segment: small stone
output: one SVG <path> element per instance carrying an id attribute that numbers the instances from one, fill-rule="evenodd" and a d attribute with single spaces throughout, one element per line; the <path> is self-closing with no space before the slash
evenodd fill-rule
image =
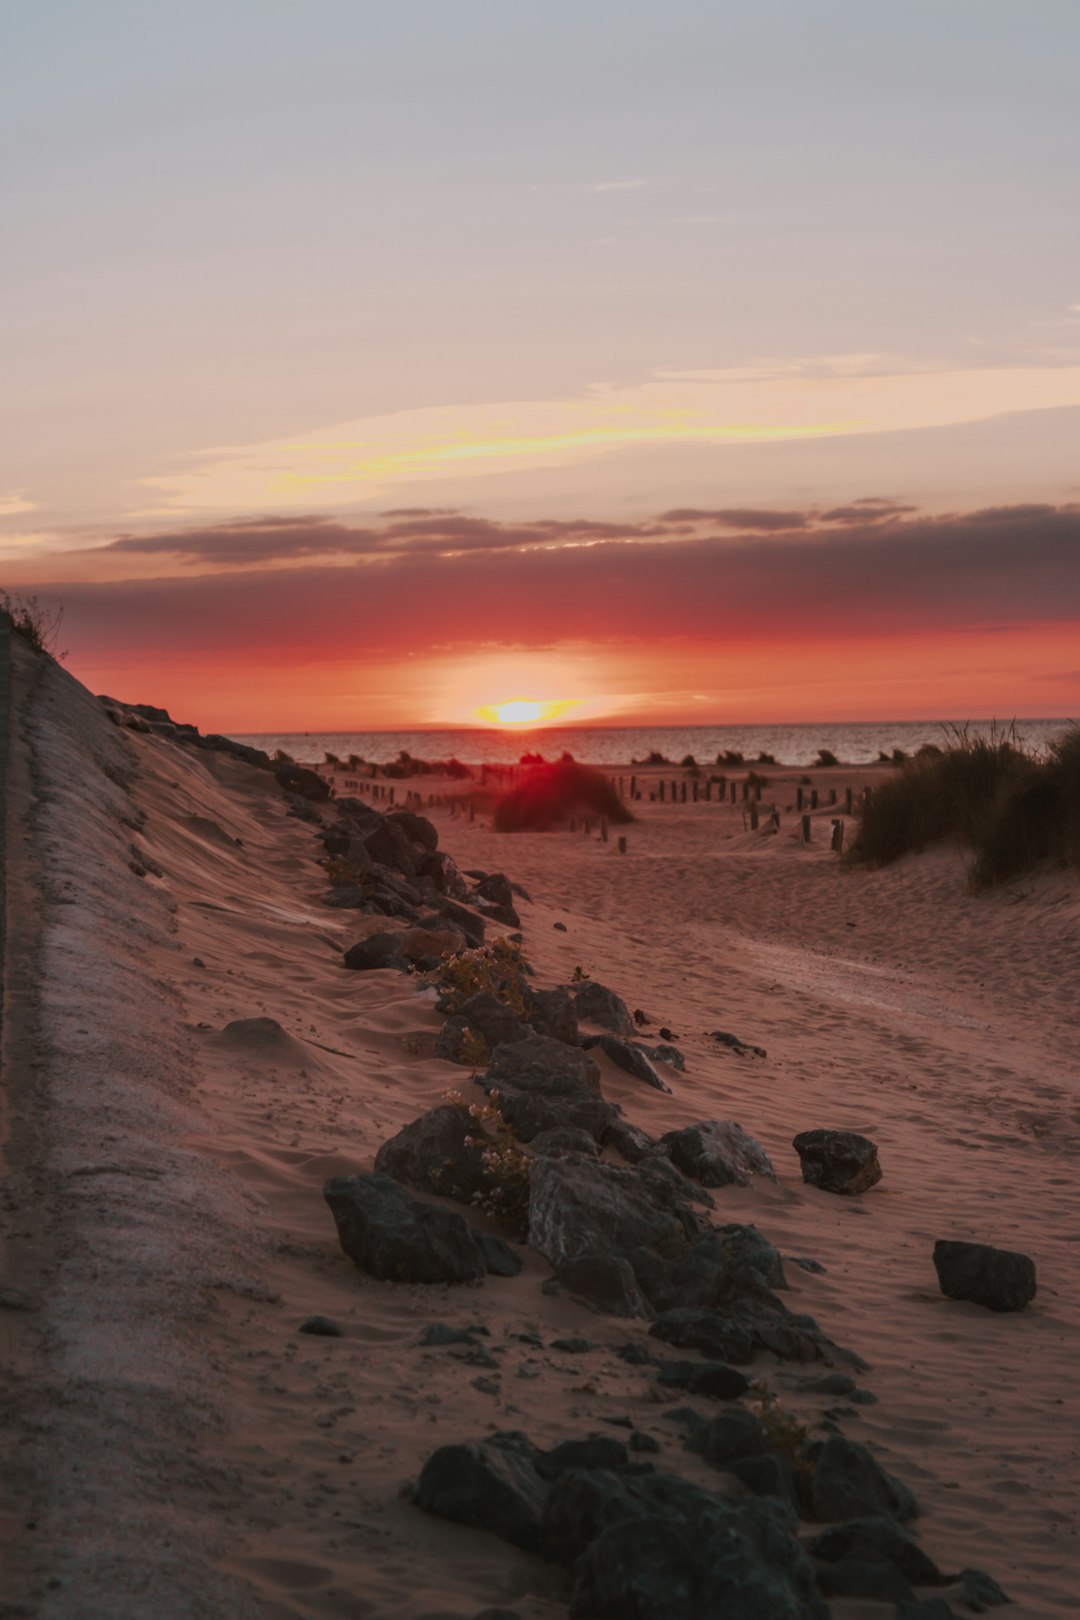
<path id="1" fill-rule="evenodd" d="M 961 1571 L 960 1577 L 961 1587 L 961 1599 L 973 1612 L 981 1613 L 989 1608 L 1010 1603 L 1012 1601 L 996 1581 L 986 1572 L 978 1568 L 968 1567 Z"/>
<path id="2" fill-rule="evenodd" d="M 298 1332 L 314 1336 L 329 1337 L 339 1337 L 343 1336 L 341 1327 L 332 1319 L 321 1315 L 312 1315 L 305 1319 L 299 1326 Z"/>
<path id="3" fill-rule="evenodd" d="M 629 1450 L 640 1454 L 658 1454 L 661 1449 L 660 1442 L 653 1436 L 645 1432 L 636 1429 L 631 1432 L 628 1442 Z"/>
<path id="4" fill-rule="evenodd" d="M 942 1293 L 953 1299 L 973 1302 L 998 1312 L 1011 1312 L 1023 1309 L 1036 1295 L 1036 1276 L 1034 1262 L 1025 1254 L 970 1242 L 939 1240 L 934 1246 L 933 1259 Z"/>
<path id="5" fill-rule="evenodd" d="M 843 1196 L 855 1196 L 866 1191 L 882 1179 L 876 1144 L 870 1139 L 855 1132 L 819 1129 L 797 1134 L 792 1144 L 800 1159 L 804 1182 L 821 1190 Z"/>
<path id="6" fill-rule="evenodd" d="M 438 1322 L 429 1325 L 420 1336 L 420 1345 L 426 1347 L 438 1347 L 459 1344 L 472 1345 L 476 1342 L 472 1332 L 466 1329 L 458 1329 L 444 1323 Z"/>
<path id="7" fill-rule="evenodd" d="M 482 1393 L 497 1397 L 500 1393 L 500 1385 L 497 1378 L 485 1376 L 479 1376 L 471 1381 L 472 1387 Z"/>

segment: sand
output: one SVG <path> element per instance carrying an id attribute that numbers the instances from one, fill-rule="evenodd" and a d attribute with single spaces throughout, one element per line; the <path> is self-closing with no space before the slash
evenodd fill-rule
<path id="1" fill-rule="evenodd" d="M 531 1254 L 520 1277 L 454 1289 L 381 1284 L 359 1273 L 342 1254 L 320 1189 L 327 1175 L 368 1170 L 380 1143 L 469 1074 L 431 1055 L 441 1020 L 415 980 L 392 971 L 345 973 L 340 956 L 375 920 L 325 909 L 312 829 L 291 816 L 271 779 L 227 758 L 116 729 L 75 681 L 18 648 L 8 830 L 9 957 L 5 1019 L 3 1337 L 13 1374 L 3 1408 L 4 1531 L 14 1573 L 4 1614 L 109 1620 L 148 1616 L 467 1617 L 494 1603 L 539 1620 L 566 1615 L 562 1574 L 488 1536 L 421 1515 L 400 1493 L 435 1446 L 515 1426 L 545 1444 L 626 1418 L 661 1441 L 659 1462 L 715 1486 L 719 1478 L 685 1453 L 643 1373 L 612 1353 L 646 1331 L 540 1289 L 551 1268 Z M 433 811 L 442 844 L 462 866 L 505 871 L 531 894 L 519 909 L 538 984 L 565 982 L 581 966 L 677 1035 L 687 1063 L 668 1097 L 643 1088 L 602 1058 L 604 1091 L 649 1131 L 711 1116 L 738 1119 L 770 1152 L 779 1181 L 718 1194 L 720 1218 L 755 1221 L 786 1255 L 816 1259 L 820 1275 L 789 1264 L 790 1302 L 871 1364 L 861 1380 L 879 1399 L 843 1419 L 921 1499 L 921 1542 L 945 1568 L 988 1567 L 1025 1618 L 1073 1616 L 1077 1583 L 1077 1189 L 1080 896 L 1075 879 L 1045 873 L 976 899 L 966 892 L 962 858 L 945 849 L 875 874 L 846 868 L 827 848 L 825 809 L 807 848 L 790 813 L 776 836 L 746 830 L 741 807 L 643 802 L 623 856 L 592 833 L 494 835 L 488 824 Z M 1023 1314 L 1000 1316 L 940 1296 L 930 1256 L 936 1238 L 967 1237 L 1025 1251 L 1037 1261 L 1040 1292 Z M 817 1125 L 861 1130 L 878 1142 L 885 1179 L 861 1199 L 843 1200 L 804 1186 L 790 1138 Z M 417 1340 L 431 1322 L 486 1325 L 501 1365 L 495 1376 Z M 801 1390 L 807 1370 L 762 1360 L 754 1365 L 792 1410 L 815 1422 L 830 1400 Z M 298 1335 L 298 1323 L 316 1311 L 342 1324 L 340 1340 Z M 835 1600 L 836 1620 L 875 1620 L 892 1606 Z M 766 1049 L 766 1058 L 736 1055 L 709 1038 L 718 1027 Z M 772 772 L 767 797 L 792 805 L 798 773 Z M 578 1356 L 550 1349 L 559 1334 L 583 1334 L 600 1348 Z M 858 785 L 866 773 L 837 770 L 815 780 Z"/>

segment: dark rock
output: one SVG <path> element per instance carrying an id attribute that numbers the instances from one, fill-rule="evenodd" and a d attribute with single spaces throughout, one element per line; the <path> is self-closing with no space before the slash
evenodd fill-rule
<path id="1" fill-rule="evenodd" d="M 513 1044 L 527 1037 L 529 1031 L 520 1017 L 488 990 L 470 997 L 444 1025 L 435 1048 L 435 1056 L 459 1062 L 463 1036 L 468 1029 L 483 1039 L 490 1053 L 502 1044 Z"/>
<path id="2" fill-rule="evenodd" d="M 494 1052 L 485 1079 L 492 1084 L 509 1083 L 521 1090 L 559 1093 L 580 1089 L 599 1092 L 599 1072 L 596 1065 L 578 1048 L 530 1031 L 522 1040 L 499 1046 Z"/>
<path id="3" fill-rule="evenodd" d="M 849 1397 L 855 1394 L 856 1386 L 855 1381 L 850 1375 L 839 1372 L 830 1372 L 805 1381 L 799 1387 L 806 1392 L 842 1397 Z"/>
<path id="4" fill-rule="evenodd" d="M 682 1255 L 669 1256 L 635 1252 L 630 1256 L 641 1286 L 658 1312 L 683 1307 L 714 1309 L 725 1308 L 740 1297 L 771 1300 L 770 1287 L 785 1285 L 778 1252 L 752 1227 L 736 1226 L 726 1230 L 708 1230 L 693 1241 Z M 652 1166 L 649 1160 L 640 1169 Z"/>
<path id="5" fill-rule="evenodd" d="M 372 860 L 412 880 L 418 876 L 423 858 L 401 827 L 383 815 L 379 821 L 363 828 L 362 835 L 364 843 Z"/>
<path id="6" fill-rule="evenodd" d="M 431 885 L 438 893 L 458 901 L 465 901 L 468 896 L 468 886 L 452 858 L 444 852 L 436 852 L 425 856 L 418 869 L 418 880 Z"/>
<path id="7" fill-rule="evenodd" d="M 484 943 L 486 928 L 485 919 L 471 907 L 467 906 L 448 894 L 439 901 L 439 910 L 453 925 L 459 928 L 465 937 L 470 948 L 477 948 Z"/>
<path id="8" fill-rule="evenodd" d="M 768 1057 L 766 1049 L 760 1046 L 745 1042 L 735 1035 L 729 1032 L 717 1030 L 710 1032 L 711 1038 L 721 1045 L 741 1055 L 750 1055 L 762 1058 Z"/>
<path id="9" fill-rule="evenodd" d="M 786 1289 L 787 1284 L 779 1251 L 753 1224 L 727 1223 L 719 1229 L 721 1246 L 730 1263 L 740 1271 L 755 1273 L 769 1288 Z"/>
<path id="10" fill-rule="evenodd" d="M 611 990 L 596 982 L 586 981 L 574 994 L 574 1009 L 578 1020 L 600 1025 L 619 1036 L 628 1037 L 634 1033 L 634 1025 L 626 1003 Z"/>
<path id="11" fill-rule="evenodd" d="M 565 933 L 567 932 L 567 928 L 565 924 L 559 921 L 557 921 L 552 924 L 553 930 Z"/>
<path id="12" fill-rule="evenodd" d="M 804 1182 L 825 1191 L 845 1196 L 855 1196 L 867 1190 L 883 1178 L 878 1160 L 876 1143 L 855 1132 L 818 1129 L 798 1134 L 792 1144 L 800 1159 Z"/>
<path id="13" fill-rule="evenodd" d="M 281 762 L 275 766 L 275 777 L 279 785 L 288 793 L 315 803 L 327 801 L 330 797 L 330 788 L 328 783 L 314 771 L 293 762 Z"/>
<path id="14" fill-rule="evenodd" d="M 417 846 L 428 855 L 434 854 L 438 847 L 438 832 L 432 822 L 425 817 L 405 808 L 388 811 L 385 816 L 386 822 L 400 829 L 411 843 Z"/>
<path id="15" fill-rule="evenodd" d="M 514 897 L 512 887 L 508 878 L 502 872 L 483 875 L 476 883 L 474 892 L 477 897 L 504 911 L 512 911 Z"/>
<path id="16" fill-rule="evenodd" d="M 462 1344 L 472 1346 L 478 1342 L 471 1330 L 454 1328 L 444 1323 L 432 1323 L 423 1331 L 419 1342 L 422 1347 L 439 1347 Z"/>
<path id="17" fill-rule="evenodd" d="M 909 1581 L 888 1561 L 854 1557 L 842 1560 L 819 1572 L 819 1582 L 822 1589 L 828 1596 L 870 1599 L 883 1603 L 901 1603 L 913 1601 L 915 1596 Z"/>
<path id="18" fill-rule="evenodd" d="M 350 970 L 365 971 L 389 968 L 404 970 L 407 965 L 403 945 L 403 932 L 389 933 L 376 933 L 358 942 L 346 950 L 343 957 L 345 967 Z"/>
<path id="19" fill-rule="evenodd" d="M 568 992 L 560 987 L 548 990 L 536 990 L 525 986 L 526 1017 L 530 1026 L 539 1034 L 572 1046 L 578 1046 L 579 1033 L 572 1002 Z"/>
<path id="20" fill-rule="evenodd" d="M 343 1337 L 341 1327 L 330 1318 L 320 1315 L 311 1315 L 299 1325 L 298 1332 L 308 1335 L 326 1337 Z"/>
<path id="21" fill-rule="evenodd" d="M 1034 1262 L 1025 1254 L 970 1242 L 939 1240 L 934 1246 L 933 1259 L 942 1293 L 951 1299 L 971 1301 L 998 1312 L 1011 1312 L 1023 1309 L 1036 1295 L 1036 1276 Z"/>
<path id="22" fill-rule="evenodd" d="M 322 819 L 313 802 L 301 795 L 289 792 L 285 792 L 284 796 L 287 807 L 287 815 L 316 826 L 322 826 Z"/>
<path id="23" fill-rule="evenodd" d="M 660 1314 L 649 1328 L 653 1336 L 681 1348 L 695 1348 L 716 1359 L 738 1363 L 750 1362 L 758 1350 L 767 1350 L 785 1360 L 809 1361 L 827 1359 L 837 1352 L 810 1317 L 789 1312 L 772 1296 L 761 1297 L 736 1299 L 722 1309 L 684 1307 L 667 1310 Z"/>
<path id="24" fill-rule="evenodd" d="M 807 1257 L 792 1257 L 793 1263 L 808 1273 L 818 1275 L 826 1274 L 827 1268 L 820 1262 L 815 1259 Z"/>
<path id="25" fill-rule="evenodd" d="M 403 1128 L 399 1133 L 382 1144 L 375 1158 L 375 1170 L 411 1187 L 468 1202 L 486 1186 L 482 1133 L 464 1106 L 444 1104 L 429 1111 Z"/>
<path id="26" fill-rule="evenodd" d="M 629 1450 L 638 1454 L 658 1454 L 661 1450 L 660 1442 L 654 1437 L 645 1432 L 638 1430 L 633 1430 L 628 1441 Z"/>
<path id="27" fill-rule="evenodd" d="M 483 1247 L 461 1215 L 444 1208 L 421 1203 L 387 1175 L 373 1174 L 364 1176 L 331 1178 L 324 1186 L 324 1196 L 334 1216 L 342 1249 L 361 1269 L 382 1280 L 419 1283 L 461 1282 L 479 1279 L 488 1271 Z"/>
<path id="28" fill-rule="evenodd" d="M 587 1353 L 596 1347 L 590 1341 L 584 1338 L 575 1336 L 556 1339 L 551 1341 L 551 1348 L 561 1353 L 574 1355 Z"/>
<path id="29" fill-rule="evenodd" d="M 339 820 L 361 826 L 374 824 L 381 819 L 381 812 L 372 805 L 361 799 L 354 796 L 345 796 L 334 800 L 334 809 Z"/>
<path id="30" fill-rule="evenodd" d="M 843 1560 L 870 1561 L 887 1561 L 916 1586 L 935 1586 L 944 1584 L 944 1578 L 933 1561 L 910 1535 L 890 1517 L 872 1516 L 829 1527 L 814 1537 L 807 1549 L 814 1558 L 831 1564 Z"/>
<path id="31" fill-rule="evenodd" d="M 970 1567 L 962 1570 L 959 1578 L 961 1586 L 961 1601 L 974 1612 L 981 1613 L 990 1608 L 1010 1603 L 1012 1601 L 996 1581 L 986 1572 L 977 1568 Z"/>
<path id="32" fill-rule="evenodd" d="M 701 1455 L 709 1465 L 722 1470 L 743 1458 L 763 1456 L 771 1449 L 770 1438 L 761 1419 L 754 1413 L 742 1407 L 733 1407 L 706 1421 L 687 1441 L 688 1448 Z"/>
<path id="33" fill-rule="evenodd" d="M 937 1597 L 928 1600 L 900 1603 L 895 1612 L 895 1620 L 955 1620 L 954 1610 L 944 1598 Z"/>
<path id="34" fill-rule="evenodd" d="M 787 1504 L 794 1512 L 798 1511 L 798 1491 L 792 1467 L 785 1457 L 776 1453 L 765 1453 L 738 1459 L 728 1465 L 728 1470 L 751 1493 L 758 1496 L 773 1497 Z"/>
<path id="35" fill-rule="evenodd" d="M 630 1468 L 630 1459 L 625 1444 L 608 1436 L 594 1435 L 586 1439 L 565 1441 L 539 1456 L 536 1466 L 542 1478 L 554 1480 L 573 1469 L 595 1470 L 600 1469 L 618 1471 Z"/>
<path id="36" fill-rule="evenodd" d="M 814 1516 L 825 1522 L 888 1515 L 902 1523 L 917 1517 L 918 1509 L 914 1496 L 906 1486 L 885 1471 L 866 1447 L 836 1433 L 815 1447 L 812 1453 L 812 1471 L 808 1486 L 808 1501 Z"/>
<path id="37" fill-rule="evenodd" d="M 557 1269 L 558 1281 L 571 1293 L 585 1300 L 597 1310 L 621 1317 L 647 1319 L 651 1314 L 651 1308 L 639 1289 L 633 1268 L 626 1260 L 607 1254 L 589 1254 L 567 1261 Z"/>
<path id="38" fill-rule="evenodd" d="M 699 1219 L 687 1201 L 680 1201 L 663 1188 L 658 1188 L 639 1171 L 581 1158 L 537 1158 L 530 1165 L 529 1245 L 547 1257 L 559 1272 L 569 1262 L 587 1256 L 624 1256 L 641 1246 L 676 1255 L 700 1229 Z"/>
<path id="39" fill-rule="evenodd" d="M 649 1046 L 637 1043 L 637 1049 L 654 1062 L 662 1062 L 683 1073 L 686 1067 L 684 1055 L 677 1047 L 663 1043 L 653 1046 Z"/>
<path id="40" fill-rule="evenodd" d="M 276 1019 L 266 1016 L 233 1020 L 225 1025 L 218 1038 L 224 1043 L 240 1046 L 245 1049 L 270 1053 L 289 1050 L 295 1043 Z"/>
<path id="41" fill-rule="evenodd" d="M 612 1120 L 605 1132 L 602 1141 L 604 1146 L 612 1146 L 629 1164 L 637 1164 L 645 1157 L 657 1152 L 657 1142 L 642 1129 L 618 1118 Z"/>
<path id="42" fill-rule="evenodd" d="M 671 1088 L 661 1077 L 644 1051 L 636 1045 L 609 1033 L 584 1038 L 581 1043 L 583 1050 L 598 1047 L 621 1069 L 654 1089 L 671 1094 Z"/>
<path id="43" fill-rule="evenodd" d="M 518 1275 L 524 1267 L 521 1257 L 511 1245 L 497 1235 L 482 1229 L 473 1229 L 473 1236 L 482 1249 L 488 1274 L 504 1277 L 510 1277 Z"/>
<path id="44" fill-rule="evenodd" d="M 575 1127 L 557 1127 L 538 1133 L 529 1144 L 531 1150 L 535 1155 L 556 1156 L 571 1153 L 578 1153 L 594 1158 L 599 1156 L 599 1145 L 594 1138 L 585 1131 Z"/>
<path id="45" fill-rule="evenodd" d="M 749 1185 L 756 1174 L 774 1178 L 773 1168 L 764 1148 L 735 1121 L 706 1120 L 666 1133 L 660 1140 L 660 1145 L 667 1149 L 676 1167 L 708 1186 Z"/>
<path id="46" fill-rule="evenodd" d="M 546 1488 L 533 1460 L 540 1454 L 500 1443 L 496 1440 L 484 1444 L 443 1446 L 426 1461 L 411 1497 L 417 1506 L 429 1513 L 462 1524 L 481 1527 L 529 1553 L 541 1550 L 540 1524 Z"/>
<path id="47" fill-rule="evenodd" d="M 617 1106 L 598 1096 L 598 1071 L 590 1059 L 578 1049 L 532 1032 L 523 1040 L 497 1047 L 487 1070 L 479 1082 L 490 1095 L 498 1092 L 500 1110 L 521 1142 L 528 1142 L 542 1131 L 564 1126 L 582 1128 L 598 1141 L 618 1112 Z"/>
<path id="48" fill-rule="evenodd" d="M 359 883 L 332 888 L 322 896 L 322 902 L 325 906 L 336 909 L 355 909 L 374 910 L 369 904 L 368 889 Z M 408 907 L 403 907 L 405 914 L 412 920 Z"/>
<path id="49" fill-rule="evenodd" d="M 735 1400 L 748 1392 L 751 1382 L 738 1370 L 723 1363 L 680 1361 L 659 1361 L 657 1375 L 660 1386 L 681 1389 L 692 1395 L 723 1400 Z"/>

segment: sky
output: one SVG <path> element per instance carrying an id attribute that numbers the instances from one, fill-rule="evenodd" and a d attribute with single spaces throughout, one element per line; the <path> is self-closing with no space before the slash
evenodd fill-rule
<path id="1" fill-rule="evenodd" d="M 94 690 L 159 705 L 207 730 L 247 732 L 461 725 L 515 697 L 547 702 L 563 724 L 1078 715 L 1080 708 L 1080 7 L 1072 0 L 573 0 L 399 0 L 391 7 L 346 0 L 41 0 L 6 10 L 0 66 L 0 589 L 62 607 L 67 667 Z"/>

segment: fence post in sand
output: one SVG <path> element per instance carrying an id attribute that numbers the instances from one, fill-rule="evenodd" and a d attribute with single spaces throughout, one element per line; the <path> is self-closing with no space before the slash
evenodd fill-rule
<path id="1" fill-rule="evenodd" d="M 625 836 L 620 835 L 618 839 L 618 852 L 621 854 L 625 854 L 627 849 L 627 840 Z"/>
<path id="2" fill-rule="evenodd" d="M 804 790 L 800 785 L 796 790 L 796 810 L 801 812 L 804 804 Z"/>
<path id="3" fill-rule="evenodd" d="M 853 791 L 851 785 L 845 788 L 845 813 L 850 816 L 853 809 Z"/>
<path id="4" fill-rule="evenodd" d="M 686 804 L 687 798 L 687 785 L 684 779 L 681 785 L 681 802 Z"/>
<path id="5" fill-rule="evenodd" d="M 718 790 L 718 796 L 722 801 L 726 794 L 726 776 L 722 774 L 717 778 Z"/>
<path id="6" fill-rule="evenodd" d="M 758 818 L 759 814 L 756 802 L 750 805 L 749 815 L 750 825 L 750 829 L 755 832 L 758 828 Z"/>
<path id="7" fill-rule="evenodd" d="M 750 785 L 748 777 L 742 784 L 742 798 L 744 802 L 748 801 L 750 793 Z"/>
<path id="8" fill-rule="evenodd" d="M 609 840 L 608 831 L 608 823 L 606 817 L 601 817 L 600 824 L 600 837 L 602 842 L 606 844 Z"/>
<path id="9" fill-rule="evenodd" d="M 630 796 L 632 800 L 637 799 L 637 790 L 636 775 L 632 775 L 630 779 Z"/>
<path id="10" fill-rule="evenodd" d="M 818 790 L 815 788 L 811 790 L 810 801 L 811 810 L 817 809 L 819 804 L 819 797 Z"/>
<path id="11" fill-rule="evenodd" d="M 771 808 L 770 821 L 770 830 L 774 833 L 778 833 L 780 828 L 780 814 L 775 805 Z"/>
<path id="12" fill-rule="evenodd" d="M 470 799 L 469 812 L 469 819 L 471 823 L 475 820 L 475 802 Z"/>
<path id="13" fill-rule="evenodd" d="M 808 815 L 803 815 L 801 824 L 802 830 L 802 842 L 808 845 L 811 841 L 811 817 Z"/>
<path id="14" fill-rule="evenodd" d="M 663 803 L 665 796 L 665 783 L 661 780 L 658 784 L 658 794 L 659 802 Z"/>
<path id="15" fill-rule="evenodd" d="M 708 779 L 705 784 L 704 789 L 704 794 L 706 802 L 711 801 L 711 785 L 712 787 L 711 779 Z"/>
<path id="16" fill-rule="evenodd" d="M 829 790 L 829 805 L 834 807 L 837 803 L 837 791 L 834 787 Z"/>
<path id="17" fill-rule="evenodd" d="M 831 851 L 842 854 L 844 839 L 844 821 L 840 818 L 832 819 Z"/>
<path id="18" fill-rule="evenodd" d="M 737 783 L 733 781 L 730 785 L 730 801 L 732 805 L 735 805 L 737 800 Z"/>
<path id="19" fill-rule="evenodd" d="M 692 783 L 692 799 L 695 804 L 698 802 L 699 794 L 698 784 L 696 780 Z"/>
<path id="20" fill-rule="evenodd" d="M 584 834 L 587 837 L 591 835 L 591 817 L 585 817 L 583 826 Z"/>
<path id="21" fill-rule="evenodd" d="M 762 784 L 759 782 L 754 784 L 755 792 L 755 800 L 760 803 L 762 796 Z"/>

